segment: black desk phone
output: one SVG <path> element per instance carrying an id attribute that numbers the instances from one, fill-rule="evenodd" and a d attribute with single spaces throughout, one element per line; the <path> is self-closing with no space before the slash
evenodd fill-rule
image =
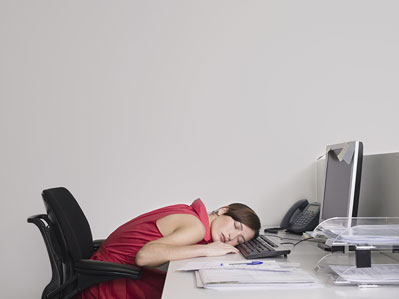
<path id="1" fill-rule="evenodd" d="M 320 203 L 316 202 L 310 203 L 305 199 L 296 202 L 286 213 L 281 222 L 280 227 L 294 233 L 302 233 L 306 231 L 311 231 L 318 225 L 319 221 L 320 207 Z"/>

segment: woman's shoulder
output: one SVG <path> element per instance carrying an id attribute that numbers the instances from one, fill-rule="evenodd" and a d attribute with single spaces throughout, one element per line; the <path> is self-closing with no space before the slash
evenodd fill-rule
<path id="1" fill-rule="evenodd" d="M 203 238 L 205 235 L 206 231 L 204 226 L 200 219 L 192 214 L 171 214 L 157 220 L 157 225 L 159 230 L 164 237 L 178 230 L 188 230 L 195 234 L 197 234 Z"/>

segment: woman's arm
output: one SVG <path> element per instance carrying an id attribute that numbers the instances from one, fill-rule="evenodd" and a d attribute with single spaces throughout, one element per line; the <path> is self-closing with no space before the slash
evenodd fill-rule
<path id="1" fill-rule="evenodd" d="M 205 234 L 204 228 L 201 222 L 193 216 L 189 217 L 183 217 L 171 217 L 170 225 L 176 228 L 169 234 L 159 239 L 150 242 L 143 246 L 138 252 L 136 256 L 136 264 L 139 266 L 158 266 L 168 261 L 189 258 L 204 256 L 213 256 L 224 255 L 230 253 L 237 253 L 238 251 L 234 246 L 220 242 L 216 242 L 204 245 L 200 244 L 195 244 L 202 240 Z M 180 215 L 172 215 L 176 216 Z"/>

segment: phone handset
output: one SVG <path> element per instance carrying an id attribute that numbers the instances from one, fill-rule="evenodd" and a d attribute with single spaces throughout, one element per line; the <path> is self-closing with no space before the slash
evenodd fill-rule
<path id="1" fill-rule="evenodd" d="M 307 207 L 309 203 L 308 200 L 304 199 L 302 199 L 293 204 L 291 208 L 287 211 L 280 224 L 280 227 L 284 229 L 287 229 L 293 222 L 300 212 L 301 212 Z"/>

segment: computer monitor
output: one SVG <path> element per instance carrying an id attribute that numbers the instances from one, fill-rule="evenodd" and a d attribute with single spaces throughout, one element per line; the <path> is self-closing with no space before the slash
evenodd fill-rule
<path id="1" fill-rule="evenodd" d="M 361 175 L 363 156 L 363 142 L 355 141 L 332 145 L 327 146 L 327 150 L 325 162 L 325 178 L 323 199 L 321 205 L 320 222 L 333 217 L 356 217 L 357 215 L 360 190 Z"/>

